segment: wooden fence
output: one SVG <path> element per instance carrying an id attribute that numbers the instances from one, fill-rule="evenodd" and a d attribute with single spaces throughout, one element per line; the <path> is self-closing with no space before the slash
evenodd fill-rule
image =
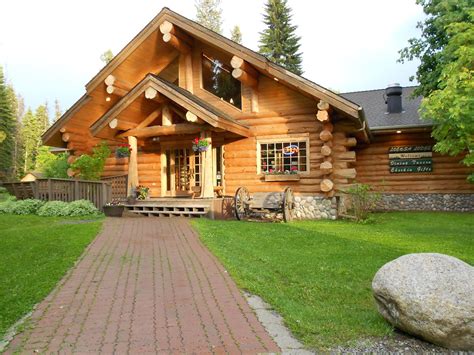
<path id="1" fill-rule="evenodd" d="M 109 182 L 111 185 L 111 198 L 114 199 L 123 199 L 127 197 L 127 192 L 128 174 L 124 174 L 122 175 L 113 176 L 105 177 L 101 178 L 101 181 Z"/>
<path id="2" fill-rule="evenodd" d="M 51 201 L 55 200 L 69 202 L 82 199 L 91 201 L 101 211 L 103 206 L 112 199 L 112 190 L 110 182 L 104 181 L 93 181 L 49 178 L 51 179 L 40 179 L 30 182 L 15 182 L 3 183 L 3 186 L 13 195 L 18 199 L 34 198 L 46 201 Z"/>

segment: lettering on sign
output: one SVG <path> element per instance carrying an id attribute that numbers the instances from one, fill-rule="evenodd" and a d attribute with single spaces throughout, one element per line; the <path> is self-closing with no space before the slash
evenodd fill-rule
<path id="1" fill-rule="evenodd" d="M 390 173 L 425 173 L 433 171 L 432 162 L 432 146 L 393 146 L 389 148 L 389 169 Z"/>

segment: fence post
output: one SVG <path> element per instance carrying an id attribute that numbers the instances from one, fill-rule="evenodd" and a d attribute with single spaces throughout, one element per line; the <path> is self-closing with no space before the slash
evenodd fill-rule
<path id="1" fill-rule="evenodd" d="M 52 201 L 52 183 L 51 179 L 48 179 L 47 182 L 47 186 L 48 196 L 47 201 Z"/>
<path id="2" fill-rule="evenodd" d="M 74 186 L 73 201 L 77 200 L 79 196 L 79 181 L 77 180 L 74 181 Z"/>
<path id="3" fill-rule="evenodd" d="M 100 210 L 102 210 L 104 205 L 109 202 L 109 200 L 108 185 L 106 182 L 102 182 L 101 185 L 101 195 L 102 195 L 100 200 L 101 202 Z"/>

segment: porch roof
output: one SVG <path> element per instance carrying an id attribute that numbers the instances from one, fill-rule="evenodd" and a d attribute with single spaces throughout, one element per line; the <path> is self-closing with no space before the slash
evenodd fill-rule
<path id="1" fill-rule="evenodd" d="M 99 134 L 112 120 L 130 105 L 149 88 L 153 88 L 160 94 L 175 103 L 194 114 L 212 127 L 221 129 L 246 137 L 251 136 L 250 127 L 234 119 L 227 114 L 210 105 L 203 100 L 188 91 L 152 74 L 148 74 L 132 89 L 90 127 L 91 133 L 95 136 Z"/>

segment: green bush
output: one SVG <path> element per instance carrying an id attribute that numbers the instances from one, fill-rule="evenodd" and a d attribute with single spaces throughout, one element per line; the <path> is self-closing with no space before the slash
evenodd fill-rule
<path id="1" fill-rule="evenodd" d="M 32 199 L 26 199 L 24 200 L 19 200 L 14 202 L 12 208 L 11 213 L 19 215 L 25 215 L 36 214 L 40 208 L 44 205 L 45 202 L 40 200 Z"/>
<path id="2" fill-rule="evenodd" d="M 68 203 L 68 204 L 66 208 L 67 216 L 81 216 L 96 215 L 100 213 L 98 209 L 93 205 L 93 203 L 87 200 L 78 200 Z"/>
<path id="3" fill-rule="evenodd" d="M 103 142 L 95 147 L 94 146 L 92 155 L 83 154 L 71 164 L 71 168 L 76 171 L 79 171 L 79 178 L 87 180 L 99 180 L 102 172 L 103 172 L 106 160 L 111 153 L 111 151 L 106 142 Z"/>
<path id="4" fill-rule="evenodd" d="M 40 216 L 66 216 L 68 212 L 67 211 L 68 205 L 70 205 L 66 202 L 60 201 L 51 201 L 47 202 L 39 209 L 37 214 Z"/>
<path id="5" fill-rule="evenodd" d="M 357 221 L 363 221 L 367 219 L 371 211 L 375 208 L 377 203 L 381 197 L 380 193 L 374 192 L 370 185 L 357 183 L 353 185 L 342 192 L 349 194 L 351 198 L 352 207 L 352 211 L 354 216 Z"/>
<path id="6" fill-rule="evenodd" d="M 9 196 L 5 201 L 1 202 L 0 203 L 0 214 L 11 214 L 15 203 L 16 198 L 12 196 Z"/>

